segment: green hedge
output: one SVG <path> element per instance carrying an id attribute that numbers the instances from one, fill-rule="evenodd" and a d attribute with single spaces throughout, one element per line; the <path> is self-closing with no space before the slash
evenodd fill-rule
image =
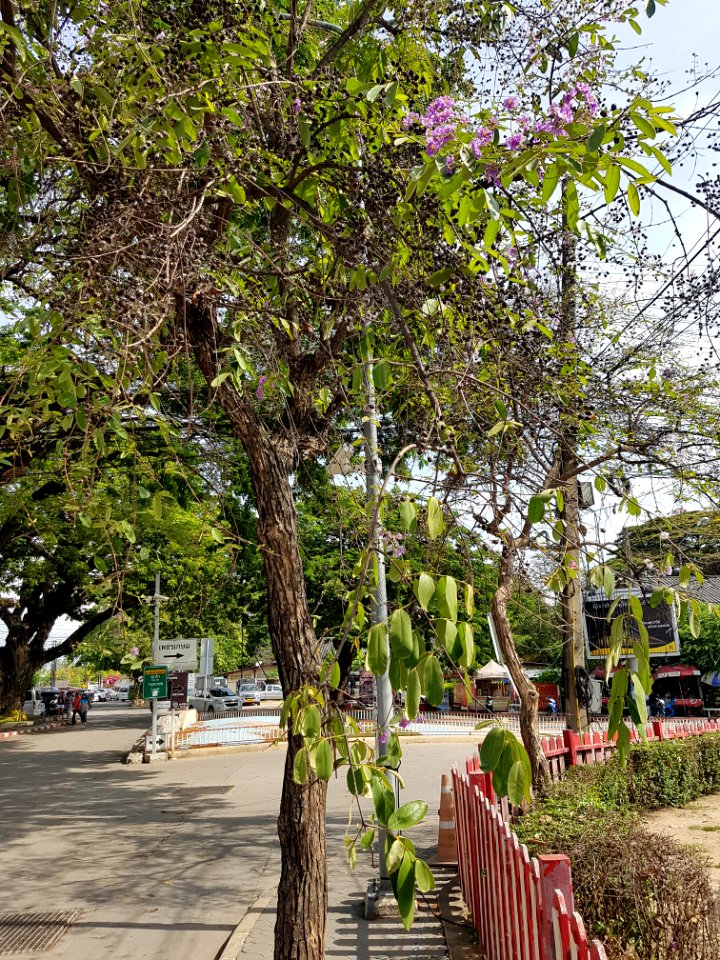
<path id="1" fill-rule="evenodd" d="M 565 780 L 534 801 L 528 813 L 517 822 L 514 829 L 533 855 L 563 852 L 571 859 L 576 908 L 592 932 L 604 942 L 610 960 L 716 960 L 720 955 L 717 905 L 710 882 L 706 859 L 695 849 L 652 833 L 640 822 L 639 810 L 682 805 L 704 794 L 720 790 L 720 733 L 633 747 L 624 768 L 616 756 L 606 763 L 571 769 Z"/>

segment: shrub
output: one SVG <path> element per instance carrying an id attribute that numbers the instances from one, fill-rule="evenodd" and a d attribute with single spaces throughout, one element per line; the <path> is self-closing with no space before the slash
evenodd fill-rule
<path id="1" fill-rule="evenodd" d="M 555 788 L 544 798 L 536 802 L 515 829 L 532 854 L 564 852 L 571 860 L 576 908 L 592 933 L 604 942 L 610 960 L 717 960 L 720 950 L 715 899 L 712 892 L 706 862 L 695 850 L 649 832 L 632 810 L 608 808 L 602 791 L 614 791 L 618 777 L 604 776 L 605 766 L 580 768 L 577 774 Z"/>

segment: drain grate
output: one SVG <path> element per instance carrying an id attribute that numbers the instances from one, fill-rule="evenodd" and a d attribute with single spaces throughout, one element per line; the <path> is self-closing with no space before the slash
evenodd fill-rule
<path id="1" fill-rule="evenodd" d="M 173 793 L 184 796 L 209 795 L 219 795 L 226 794 L 234 790 L 234 785 L 207 785 L 209 786 L 187 787 L 179 787 L 172 791 Z"/>
<path id="2" fill-rule="evenodd" d="M 10 955 L 49 950 L 61 940 L 71 925 L 75 923 L 81 915 L 81 911 L 68 911 L 66 912 L 19 914 L 0 914 L 0 955 Z"/>

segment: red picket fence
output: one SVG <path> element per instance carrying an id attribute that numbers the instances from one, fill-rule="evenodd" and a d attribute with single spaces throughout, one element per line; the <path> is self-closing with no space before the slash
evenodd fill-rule
<path id="1" fill-rule="evenodd" d="M 525 845 L 521 845 L 498 806 L 492 787 L 491 774 L 480 773 L 476 758 L 467 762 L 467 774 L 461 774 L 455 766 L 452 772 L 456 810 L 458 865 L 463 898 L 471 913 L 486 960 L 606 960 L 605 950 L 598 940 L 589 943 L 581 916 L 575 912 L 569 859 L 563 855 L 544 855 L 531 859 Z"/>
<path id="2" fill-rule="evenodd" d="M 549 763 L 551 776 L 554 782 L 563 779 L 567 767 L 603 762 L 613 753 L 616 747 L 615 738 L 609 740 L 606 730 L 592 733 L 578 734 L 565 729 L 562 736 L 543 738 L 543 750 Z M 681 738 L 720 731 L 720 722 L 706 719 L 656 719 L 646 725 L 646 737 L 649 742 L 670 739 Z M 641 741 L 640 735 L 634 726 L 630 726 L 630 737 L 633 744 Z"/>

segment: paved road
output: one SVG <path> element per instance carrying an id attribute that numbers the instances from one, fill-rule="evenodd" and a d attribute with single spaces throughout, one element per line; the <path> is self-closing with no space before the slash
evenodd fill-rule
<path id="1" fill-rule="evenodd" d="M 95 704 L 87 727 L 66 727 L 57 731 L 0 742 L 0 839 L 5 887 L 2 912 L 82 911 L 66 936 L 48 954 L 33 952 L 16 956 L 62 960 L 100 956 L 121 960 L 213 960 L 234 927 L 261 892 L 275 887 L 279 871 L 276 824 L 284 757 L 283 747 L 140 766 L 122 766 L 120 756 L 147 726 L 148 714 L 125 705 Z M 368 857 L 351 877 L 343 853 L 348 804 L 343 778 L 330 784 L 328 819 L 328 850 L 334 864 L 330 886 L 331 906 L 337 921 L 329 930 L 329 953 L 336 958 L 361 956 L 354 943 L 341 944 L 334 931 L 358 905 L 348 901 L 348 891 L 360 891 L 374 871 Z M 409 744 L 402 770 L 408 785 L 407 798 L 425 796 L 434 815 L 437 808 L 440 774 L 471 751 L 473 737 L 464 742 Z M 255 943 L 254 955 L 271 957 L 271 943 Z M 254 932 L 271 941 L 271 916 Z M 438 821 L 432 816 L 423 840 L 431 842 Z"/>

